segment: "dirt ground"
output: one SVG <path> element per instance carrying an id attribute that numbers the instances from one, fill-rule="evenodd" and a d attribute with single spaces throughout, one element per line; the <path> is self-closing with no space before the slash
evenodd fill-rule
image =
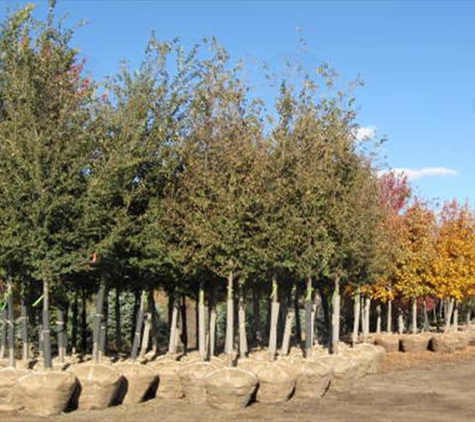
<path id="1" fill-rule="evenodd" d="M 243 410 L 231 413 L 215 410 L 205 406 L 190 405 L 184 401 L 169 402 L 155 399 L 139 405 L 123 405 L 100 411 L 77 412 L 41 419 L 48 422 L 158 421 L 162 422 L 185 421 L 309 421 L 365 421 L 445 422 L 475 421 L 475 346 L 464 351 L 448 355 L 427 352 L 413 355 L 398 353 L 387 355 L 382 374 L 369 376 L 359 381 L 353 392 L 342 395 L 337 395 L 331 392 L 319 401 L 302 401 L 294 399 L 284 404 L 271 406 L 255 403 Z M 39 419 L 22 413 L 16 414 L 0 414 L 0 421 L 31 422 Z"/>

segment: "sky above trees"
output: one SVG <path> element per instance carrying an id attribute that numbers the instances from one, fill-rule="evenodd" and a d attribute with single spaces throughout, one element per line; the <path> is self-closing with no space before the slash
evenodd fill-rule
<path id="1" fill-rule="evenodd" d="M 475 4 L 470 2 L 251 2 L 237 2 L 93 1 L 87 2 L 70 0 L 58 2 L 58 13 L 69 12 L 68 23 L 86 19 L 89 23 L 76 33 L 74 44 L 88 60 L 86 68 L 97 78 L 116 73 L 121 59 L 127 58 L 132 66 L 137 65 L 151 32 L 155 30 L 159 39 L 182 38 L 186 46 L 205 36 L 214 35 L 227 46 L 233 57 L 243 57 L 251 63 L 255 57 L 266 60 L 271 69 L 279 67 L 287 60 L 297 59 L 299 37 L 306 41 L 304 64 L 309 72 L 321 61 L 328 62 L 340 72 L 344 80 L 349 81 L 361 76 L 367 84 L 356 93 L 360 112 L 358 120 L 364 129 L 360 136 L 381 136 L 387 139 L 383 150 L 386 156 L 381 164 L 398 169 L 405 169 L 415 188 L 415 193 L 429 199 L 457 197 L 475 202 L 475 190 L 471 181 L 475 178 L 475 168 L 472 164 L 475 148 L 475 88 L 471 79 L 475 69 L 475 60 L 471 51 L 475 36 L 472 20 L 475 10 Z M 250 71 L 248 77 L 256 85 L 260 95 L 266 97 L 266 85 Z M 8 8 L 27 2 L 3 1 L 0 7 L 0 19 Z M 38 14 L 45 15 L 47 1 L 38 1 Z"/>

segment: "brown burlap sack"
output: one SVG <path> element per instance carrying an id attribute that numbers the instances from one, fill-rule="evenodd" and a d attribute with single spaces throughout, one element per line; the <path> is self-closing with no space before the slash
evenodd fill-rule
<path id="1" fill-rule="evenodd" d="M 185 397 L 190 403 L 199 404 L 206 403 L 206 394 L 205 377 L 211 373 L 218 369 L 218 367 L 208 362 L 194 362 L 183 365 L 178 372 Z"/>
<path id="2" fill-rule="evenodd" d="M 475 346 L 475 331 L 470 330 L 466 332 L 467 345 L 470 346 Z"/>
<path id="3" fill-rule="evenodd" d="M 221 368 L 226 366 L 226 361 L 218 357 L 212 356 L 209 361 L 212 364 L 218 368 Z"/>
<path id="4" fill-rule="evenodd" d="M 460 347 L 460 342 L 459 337 L 452 333 L 445 333 L 443 334 L 437 334 L 433 335 L 431 339 L 430 338 L 429 349 L 434 352 L 452 353 Z"/>
<path id="5" fill-rule="evenodd" d="M 207 398 L 207 403 L 215 408 L 225 410 L 236 410 L 245 407 L 250 401 L 252 396 L 256 389 L 258 382 L 257 377 L 251 372 L 237 368 L 226 367 L 217 370 L 209 374 L 205 379 Z"/>
<path id="6" fill-rule="evenodd" d="M 307 360 L 290 366 L 290 370 L 297 373 L 295 392 L 295 396 L 298 398 L 304 398 L 317 399 L 323 396 L 329 388 L 333 375 L 333 370 L 330 366 L 320 361 L 314 360 Z"/>
<path id="7" fill-rule="evenodd" d="M 156 388 L 158 384 L 158 376 L 152 369 L 142 364 L 129 362 L 121 362 L 112 366 L 124 377 L 125 381 L 121 385 L 117 402 L 125 404 L 138 403 L 143 402 L 148 392 L 154 387 Z M 155 391 L 153 391 L 153 396 L 155 396 Z"/>
<path id="8" fill-rule="evenodd" d="M 183 364 L 178 361 L 169 359 L 164 359 L 162 360 L 154 361 L 147 364 L 159 377 L 159 382 L 156 394 L 156 398 L 169 399 L 181 399 L 184 395 L 180 378 L 178 372 Z"/>
<path id="9" fill-rule="evenodd" d="M 410 353 L 424 352 L 428 349 L 429 343 L 431 337 L 424 334 L 413 334 L 401 336 L 400 341 L 401 349 L 403 352 Z"/>
<path id="10" fill-rule="evenodd" d="M 369 366 L 367 374 L 376 374 L 380 372 L 385 358 L 386 352 L 384 348 L 380 346 L 367 343 L 363 343 L 356 346 L 355 349 L 364 351 L 369 354 L 370 354 L 372 358 Z"/>
<path id="11" fill-rule="evenodd" d="M 78 377 L 79 385 L 73 397 L 72 408 L 76 407 L 81 410 L 103 409 L 109 407 L 116 399 L 120 389 L 121 385 L 124 380 L 121 374 L 109 365 L 84 363 L 86 364 L 72 365 L 68 370 Z"/>
<path id="12" fill-rule="evenodd" d="M 26 411 L 37 416 L 48 416 L 58 414 L 62 412 L 66 409 L 75 390 L 77 385 L 77 380 L 74 374 L 66 371 L 46 371 L 42 372 L 31 372 L 19 379 L 18 389 L 23 404 Z"/>
<path id="13" fill-rule="evenodd" d="M 365 377 L 369 373 L 373 358 L 372 354 L 365 350 L 359 349 L 349 349 L 339 354 L 342 356 L 347 357 L 352 360 L 355 367 L 355 376 L 357 379 Z"/>
<path id="14" fill-rule="evenodd" d="M 177 360 L 181 361 L 179 362 L 187 363 L 203 361 L 202 357 L 201 356 L 198 351 L 194 351 L 184 354 L 180 355 Z"/>
<path id="15" fill-rule="evenodd" d="M 333 372 L 333 378 L 330 387 L 330 391 L 341 393 L 342 392 L 346 392 L 351 390 L 358 375 L 358 369 L 353 359 L 346 356 L 334 355 L 327 355 L 314 360 L 317 362 L 321 362 L 331 367 Z"/>
<path id="16" fill-rule="evenodd" d="M 256 396 L 256 400 L 261 403 L 272 404 L 284 402 L 288 400 L 294 391 L 296 379 L 296 372 L 292 370 L 290 366 L 285 366 L 281 363 L 277 362 L 269 362 L 247 359 L 242 361 L 238 361 L 238 368 L 246 370 L 253 373 L 257 376 L 259 384 Z"/>
<path id="17" fill-rule="evenodd" d="M 18 381 L 20 377 L 27 375 L 29 371 L 22 369 L 18 369 L 9 367 L 11 368 L 6 368 L 0 369 L 0 411 L 6 411 L 6 412 L 19 410 L 23 408 L 23 404 L 21 400 L 19 400 Z"/>
<path id="18" fill-rule="evenodd" d="M 398 335 L 387 334 L 385 335 L 380 335 L 374 338 L 374 344 L 378 345 L 382 347 L 387 351 L 385 352 L 398 352 L 400 347 L 400 339 Z"/>

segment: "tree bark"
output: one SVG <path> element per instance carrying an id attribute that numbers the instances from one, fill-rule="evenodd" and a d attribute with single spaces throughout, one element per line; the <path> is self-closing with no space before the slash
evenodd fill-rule
<path id="1" fill-rule="evenodd" d="M 206 360 L 206 328 L 205 323 L 206 325 L 205 316 L 205 294 L 204 283 L 205 282 L 201 281 L 199 286 L 198 303 L 198 339 L 199 353 L 202 360 Z"/>
<path id="2" fill-rule="evenodd" d="M 21 302 L 21 326 L 22 348 L 22 359 L 25 363 L 29 358 L 29 353 L 28 330 L 28 314 L 27 307 L 24 295 L 22 295 Z"/>
<path id="3" fill-rule="evenodd" d="M 417 334 L 417 302 L 416 298 L 412 298 L 412 334 Z"/>
<path id="4" fill-rule="evenodd" d="M 145 301 L 145 293 L 143 290 L 141 293 L 139 307 L 136 321 L 135 322 L 134 340 L 132 346 L 131 354 L 130 357 L 132 361 L 136 360 L 138 355 L 138 351 L 140 344 L 141 337 L 144 319 Z"/>
<path id="5" fill-rule="evenodd" d="M 104 303 L 105 289 L 105 281 L 101 276 L 101 280 L 96 300 L 96 312 L 94 316 L 93 337 L 93 357 L 94 363 L 100 363 L 100 347 L 101 331 L 101 327 L 103 316 Z"/>
<path id="6" fill-rule="evenodd" d="M 354 300 L 353 313 L 354 315 L 353 322 L 352 343 L 354 347 L 356 343 L 357 343 L 359 331 L 359 327 L 361 307 L 361 300 L 360 287 L 358 286 L 356 291 L 354 295 Z"/>
<path id="7" fill-rule="evenodd" d="M 402 310 L 399 306 L 398 311 L 398 334 L 403 334 L 404 332 L 404 319 L 402 311 Z"/>
<path id="8" fill-rule="evenodd" d="M 74 299 L 72 307 L 72 321 L 71 340 L 72 354 L 76 354 L 77 352 L 77 345 L 78 329 L 79 319 L 78 321 L 79 307 L 78 289 L 75 289 L 74 295 Z"/>
<path id="9" fill-rule="evenodd" d="M 0 359 L 3 359 L 5 356 L 7 348 L 7 321 L 6 323 L 7 317 L 7 313 L 5 308 L 1 312 L 1 317 L 2 327 L 1 334 L 0 355 Z"/>
<path id="10" fill-rule="evenodd" d="M 270 359 L 273 360 L 275 359 L 277 351 L 277 332 L 280 304 L 278 300 L 278 288 L 277 279 L 275 275 L 272 279 L 272 289 L 271 300 L 272 298 L 271 307 L 271 315 L 269 335 L 269 349 Z"/>
<path id="11" fill-rule="evenodd" d="M 307 279 L 306 291 L 305 304 L 305 354 L 306 358 L 310 358 L 312 350 L 312 333 L 311 335 L 312 327 L 312 280 L 310 276 Z"/>
<path id="12" fill-rule="evenodd" d="M 148 303 L 148 308 L 151 315 L 151 330 L 152 328 L 151 334 L 152 336 L 153 354 L 155 357 L 158 353 L 159 349 L 159 315 L 156 308 L 154 297 L 154 292 L 152 288 L 149 292 L 147 299 Z"/>
<path id="13" fill-rule="evenodd" d="M 239 287 L 239 298 L 238 309 L 239 331 L 239 354 L 241 358 L 245 358 L 248 351 L 248 347 L 246 331 L 246 312 L 245 303 L 244 290 L 242 284 Z"/>
<path id="14" fill-rule="evenodd" d="M 281 351 L 281 355 L 284 356 L 288 355 L 290 346 L 290 341 L 292 329 L 293 324 L 295 316 L 295 307 L 290 305 L 287 309 L 285 324 L 283 337 Z M 295 285 L 292 290 L 291 298 L 291 302 L 295 303 L 296 299 L 297 301 L 296 287 Z"/>
<path id="15" fill-rule="evenodd" d="M 381 333 L 381 315 L 382 313 L 381 306 L 378 302 L 378 304 L 376 308 L 377 319 L 376 322 L 376 333 L 379 334 Z"/>
<path id="16" fill-rule="evenodd" d="M 82 289 L 81 306 L 81 346 L 82 354 L 86 354 L 87 352 L 87 300 L 86 293 L 85 289 Z"/>
<path id="17" fill-rule="evenodd" d="M 179 306 L 173 294 L 170 297 L 172 311 L 170 320 L 170 331 L 169 342 L 168 353 L 173 355 L 177 353 L 177 330 L 179 310 Z"/>
<path id="18" fill-rule="evenodd" d="M 422 304 L 423 306 L 424 321 L 423 330 L 424 332 L 428 332 L 430 329 L 430 325 L 429 318 L 428 314 L 427 307 L 426 299 L 425 298 Z"/>
<path id="19" fill-rule="evenodd" d="M 45 369 L 52 369 L 51 339 L 50 328 L 49 305 L 49 283 L 47 280 L 43 280 L 43 317 L 42 322 L 43 344 L 43 351 L 44 365 Z"/>
<path id="20" fill-rule="evenodd" d="M 253 285 L 252 289 L 253 307 L 253 344 L 256 346 L 260 346 L 262 343 L 262 339 L 260 319 L 260 300 L 259 295 L 257 289 L 257 285 Z"/>
<path id="21" fill-rule="evenodd" d="M 9 367 L 15 367 L 15 326 L 13 306 L 13 292 L 11 282 L 9 282 L 8 285 L 7 310 L 7 315 L 8 337 L 8 351 L 9 349 L 8 358 L 8 363 Z"/>
<path id="22" fill-rule="evenodd" d="M 120 290 L 118 286 L 116 289 L 114 308 L 115 318 L 115 346 L 118 353 L 122 350 L 122 340 L 121 317 L 121 311 Z"/>
<path id="23" fill-rule="evenodd" d="M 233 273 L 231 270 L 228 277 L 227 292 L 227 299 L 226 322 L 226 326 L 225 349 L 225 354 L 228 355 L 228 365 L 232 365 L 232 357 L 234 346 L 234 310 L 233 287 Z"/>
<path id="24" fill-rule="evenodd" d="M 454 299 L 448 299 L 448 305 L 446 309 L 445 320 L 445 330 L 443 331 L 447 332 L 450 330 L 452 315 L 454 307 Z"/>
<path id="25" fill-rule="evenodd" d="M 339 351 L 338 348 L 340 332 L 340 276 L 336 276 L 334 283 L 334 288 L 332 304 L 332 345 L 331 349 L 333 354 L 338 354 Z"/>
<path id="26" fill-rule="evenodd" d="M 65 359 L 66 350 L 64 331 L 65 333 L 65 328 L 64 311 L 60 306 L 57 311 L 57 327 L 58 349 L 58 357 L 60 363 L 64 363 Z"/>
<path id="27" fill-rule="evenodd" d="M 150 341 L 150 334 L 152 327 L 152 317 L 150 312 L 146 312 L 144 315 L 144 321 L 143 325 L 144 325 L 141 345 L 140 356 L 142 358 L 144 358 L 147 352 Z"/>
<path id="28" fill-rule="evenodd" d="M 458 330 L 459 320 L 458 322 L 459 308 L 459 302 L 457 301 L 455 301 L 453 315 L 454 315 L 453 322 L 453 328 L 456 333 Z"/>
<path id="29" fill-rule="evenodd" d="M 393 332 L 392 321 L 392 300 L 388 300 L 387 313 L 387 317 L 386 324 L 387 324 L 386 328 L 386 332 L 390 334 Z"/>

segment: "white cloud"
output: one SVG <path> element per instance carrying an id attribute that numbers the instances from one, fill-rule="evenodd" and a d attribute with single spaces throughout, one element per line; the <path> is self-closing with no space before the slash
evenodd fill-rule
<path id="1" fill-rule="evenodd" d="M 373 139 L 376 135 L 377 131 L 377 127 L 373 126 L 369 126 L 365 127 L 360 127 L 356 129 L 356 133 L 355 136 L 358 141 L 361 141 Z"/>
<path id="2" fill-rule="evenodd" d="M 434 177 L 455 176 L 459 175 L 457 170 L 442 167 L 428 167 L 426 168 L 416 169 L 398 168 L 392 169 L 393 173 L 402 174 L 406 175 L 409 180 L 414 180 L 419 179 L 425 177 Z"/>

